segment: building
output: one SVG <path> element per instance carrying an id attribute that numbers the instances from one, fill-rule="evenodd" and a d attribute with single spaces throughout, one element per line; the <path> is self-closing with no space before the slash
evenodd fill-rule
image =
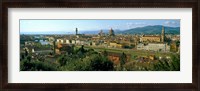
<path id="1" fill-rule="evenodd" d="M 78 35 L 78 29 L 77 27 L 75 33 L 76 31 L 76 35 Z"/>
<path id="2" fill-rule="evenodd" d="M 64 40 L 62 39 L 57 39 L 57 43 L 59 43 L 63 44 L 64 42 Z"/>
<path id="3" fill-rule="evenodd" d="M 34 45 L 34 42 L 30 41 L 26 41 L 25 44 L 25 46 L 29 46 Z"/>
<path id="4" fill-rule="evenodd" d="M 165 31 L 163 26 L 162 28 L 161 35 L 160 36 L 148 35 L 143 35 L 140 39 L 141 42 L 164 42 L 165 40 Z"/>
<path id="5" fill-rule="evenodd" d="M 103 36 L 104 35 L 103 30 L 99 30 L 101 31 L 97 34 L 100 36 Z"/>
<path id="6" fill-rule="evenodd" d="M 54 41 L 56 39 L 53 37 L 47 37 L 49 41 Z"/>
<path id="7" fill-rule="evenodd" d="M 164 27 L 162 27 L 161 38 L 161 42 L 164 42 L 165 40 L 165 32 Z"/>
<path id="8" fill-rule="evenodd" d="M 173 36 L 172 39 L 171 37 L 172 41 L 180 41 L 180 35 L 175 35 L 177 36 Z"/>
<path id="9" fill-rule="evenodd" d="M 84 34 L 80 34 L 78 33 L 78 29 L 77 27 L 75 31 L 76 33 L 75 34 L 77 38 L 79 38 L 83 36 L 84 36 Z"/>
<path id="10" fill-rule="evenodd" d="M 24 53 L 26 51 L 31 54 L 38 54 L 36 53 L 44 54 L 48 54 L 53 52 L 53 50 L 49 47 L 50 48 L 46 48 L 44 49 L 32 46 L 25 46 L 27 47 L 23 48 Z"/>
<path id="11" fill-rule="evenodd" d="M 99 45 L 99 41 L 92 41 L 92 46 L 98 46 Z"/>
<path id="12" fill-rule="evenodd" d="M 177 42 L 175 42 L 171 43 L 170 47 L 171 45 L 170 50 L 172 52 L 177 52 L 178 51 L 178 47 L 176 43 Z"/>
<path id="13" fill-rule="evenodd" d="M 140 43 L 140 44 L 137 45 L 137 50 L 141 50 L 152 51 L 167 52 L 171 51 L 170 50 L 170 46 L 168 45 L 166 44 L 168 43 L 149 43 L 145 45 L 145 44 Z"/>
<path id="14" fill-rule="evenodd" d="M 112 28 L 109 30 L 109 36 L 115 36 L 114 31 Z"/>
<path id="15" fill-rule="evenodd" d="M 72 40 L 71 42 L 72 44 L 76 44 L 76 40 Z"/>
<path id="16" fill-rule="evenodd" d="M 136 50 L 146 50 L 146 48 L 144 44 L 140 43 L 139 43 L 136 48 L 138 49 Z"/>
<path id="17" fill-rule="evenodd" d="M 110 42 L 110 46 L 108 47 L 115 48 L 123 48 L 124 47 L 123 44 L 116 43 L 112 42 Z"/>
<path id="18" fill-rule="evenodd" d="M 66 44 L 70 44 L 71 43 L 70 40 L 66 39 Z"/>
<path id="19" fill-rule="evenodd" d="M 161 37 L 159 36 L 146 36 L 144 34 L 140 40 L 142 42 L 161 42 Z"/>

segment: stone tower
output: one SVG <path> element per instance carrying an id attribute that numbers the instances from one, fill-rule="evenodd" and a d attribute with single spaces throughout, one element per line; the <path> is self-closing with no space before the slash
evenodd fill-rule
<path id="1" fill-rule="evenodd" d="M 164 27 L 162 27 L 161 38 L 161 42 L 164 42 L 165 40 L 165 32 Z"/>
<path id="2" fill-rule="evenodd" d="M 78 28 L 76 28 L 76 35 L 78 35 Z"/>

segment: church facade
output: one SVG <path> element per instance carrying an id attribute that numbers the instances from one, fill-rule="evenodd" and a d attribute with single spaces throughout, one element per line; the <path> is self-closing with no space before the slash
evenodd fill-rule
<path id="1" fill-rule="evenodd" d="M 141 42 L 155 42 L 159 43 L 160 42 L 164 42 L 165 38 L 165 31 L 163 26 L 162 28 L 161 35 L 159 36 L 153 36 L 147 35 L 143 35 L 140 39 Z"/>

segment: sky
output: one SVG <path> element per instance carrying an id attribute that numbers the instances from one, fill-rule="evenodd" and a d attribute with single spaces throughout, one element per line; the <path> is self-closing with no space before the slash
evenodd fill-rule
<path id="1" fill-rule="evenodd" d="M 75 31 L 75 28 L 78 28 L 79 31 L 87 31 L 102 30 L 106 29 L 107 30 L 111 28 L 114 30 L 116 29 L 119 30 L 124 30 L 138 27 L 142 27 L 152 25 L 160 25 L 174 27 L 180 27 L 180 20 L 176 19 L 166 19 L 160 20 L 162 19 L 156 20 L 37 20 L 33 19 L 35 20 L 20 20 L 20 33 L 30 33 L 35 32 L 33 33 L 50 32 L 55 32 L 59 31 L 70 32 Z"/>

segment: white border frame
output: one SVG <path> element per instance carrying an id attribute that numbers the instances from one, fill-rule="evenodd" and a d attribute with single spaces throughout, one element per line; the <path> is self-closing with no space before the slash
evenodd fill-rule
<path id="1" fill-rule="evenodd" d="M 8 83 L 192 83 L 192 8 L 9 8 L 8 11 Z M 181 35 L 181 46 L 180 51 L 181 55 L 181 71 L 122 71 L 105 71 L 107 72 L 102 71 L 98 72 L 94 71 L 39 71 L 31 71 L 25 72 L 20 71 L 19 64 L 19 19 L 181 19 L 180 27 L 181 32 L 180 37 Z"/>

